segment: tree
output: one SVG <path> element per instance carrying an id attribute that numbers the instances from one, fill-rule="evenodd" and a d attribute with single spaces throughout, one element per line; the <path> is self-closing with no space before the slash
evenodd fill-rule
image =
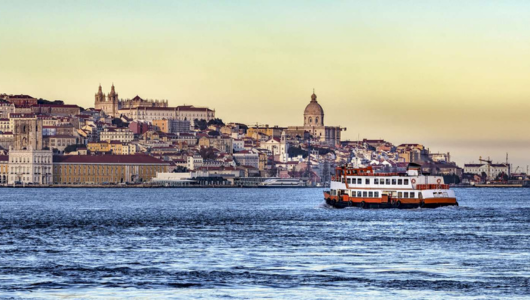
<path id="1" fill-rule="evenodd" d="M 215 119 L 211 119 L 207 124 L 208 126 L 213 125 L 218 125 L 223 126 L 225 125 L 223 121 L 221 120 L 223 119 L 216 118 Z"/>
<path id="2" fill-rule="evenodd" d="M 210 136 L 218 136 L 221 134 L 217 131 L 213 130 L 211 131 L 209 131 L 208 134 Z"/>
<path id="3" fill-rule="evenodd" d="M 72 144 L 74 145 L 69 145 L 65 147 L 64 152 L 65 153 L 74 152 L 72 151 L 77 151 L 79 147 L 85 147 L 85 145 L 81 144 Z"/>
<path id="4" fill-rule="evenodd" d="M 288 152 L 289 157 L 295 157 L 299 155 L 302 155 L 303 158 L 306 158 L 308 154 L 308 152 L 304 150 L 303 150 L 299 147 L 289 147 Z"/>
<path id="5" fill-rule="evenodd" d="M 186 167 L 182 166 L 177 166 L 173 171 L 173 173 L 185 173 L 189 171 Z"/>
<path id="6" fill-rule="evenodd" d="M 215 152 L 213 148 L 214 147 L 208 147 L 206 148 L 201 148 L 199 152 L 199 153 L 203 159 L 215 159 Z"/>
<path id="7" fill-rule="evenodd" d="M 129 126 L 130 125 L 119 118 L 115 118 L 112 120 L 112 124 L 118 127 L 119 128 L 124 128 Z"/>
<path id="8" fill-rule="evenodd" d="M 203 130 L 207 129 L 208 125 L 206 121 L 207 120 L 201 119 L 202 120 L 196 119 L 194 121 L 194 125 L 195 129 Z"/>

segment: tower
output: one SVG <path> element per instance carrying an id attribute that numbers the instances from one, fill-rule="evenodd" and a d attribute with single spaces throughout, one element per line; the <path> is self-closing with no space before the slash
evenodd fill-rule
<path id="1" fill-rule="evenodd" d="M 118 95 L 115 91 L 115 88 L 113 84 L 112 83 L 111 92 L 107 95 L 108 107 L 108 113 L 107 111 L 105 112 L 113 117 L 117 117 L 118 109 L 118 104 L 119 100 L 118 99 Z"/>
<path id="2" fill-rule="evenodd" d="M 98 109 L 99 109 L 98 107 L 101 103 L 105 102 L 105 95 L 103 94 L 101 85 L 99 85 L 98 93 L 95 94 L 95 108 Z"/>
<path id="3" fill-rule="evenodd" d="M 14 146 L 13 150 L 42 150 L 43 145 L 42 144 L 42 120 L 39 120 L 35 117 L 36 118 L 16 119 L 13 121 L 14 125 Z"/>
<path id="4" fill-rule="evenodd" d="M 287 162 L 288 158 L 288 155 L 289 145 L 287 142 L 287 141 L 286 130 L 282 131 L 280 143 L 280 161 L 283 162 Z"/>
<path id="5" fill-rule="evenodd" d="M 319 103 L 317 101 L 317 97 L 313 90 L 313 94 L 311 96 L 311 100 L 310 102 L 306 107 L 304 111 L 304 127 L 309 127 L 324 126 L 324 113 L 323 109 Z"/>

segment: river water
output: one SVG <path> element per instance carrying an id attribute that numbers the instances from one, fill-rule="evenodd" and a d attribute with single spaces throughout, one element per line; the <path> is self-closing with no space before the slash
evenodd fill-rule
<path id="1" fill-rule="evenodd" d="M 141 299 L 174 298 L 221 298 L 226 299 L 254 298 L 324 299 L 403 298 L 426 299 L 455 297 L 466 298 L 530 298 L 530 189 L 455 189 L 461 207 L 399 210 L 330 209 L 323 204 L 322 190 L 318 189 L 0 189 L 0 297 L 43 299 L 69 298 L 94 299 L 123 298 Z"/>

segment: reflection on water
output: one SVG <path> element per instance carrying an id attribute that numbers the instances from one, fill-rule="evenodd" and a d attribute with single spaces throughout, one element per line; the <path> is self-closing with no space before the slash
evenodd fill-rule
<path id="1" fill-rule="evenodd" d="M 228 298 L 339 298 L 408 297 L 412 298 L 483 297 L 524 297 L 530 294 L 530 197 L 524 189 L 456 189 L 461 206 L 431 209 L 392 210 L 332 209 L 323 204 L 321 189 L 13 189 L 1 189 L 0 194 L 0 297 L 45 298 L 69 297 L 82 298 L 134 297 L 143 298 Z"/>

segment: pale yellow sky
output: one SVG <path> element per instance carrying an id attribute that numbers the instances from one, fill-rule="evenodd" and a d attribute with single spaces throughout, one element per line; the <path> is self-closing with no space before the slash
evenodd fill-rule
<path id="1" fill-rule="evenodd" d="M 514 164 L 526 167 L 530 138 L 527 133 L 530 92 L 528 77 L 530 73 L 530 29 L 527 24 L 530 4 L 524 1 L 423 1 L 371 1 L 364 3 L 349 1 L 269 1 L 262 3 L 239 1 L 222 4 L 212 1 L 159 1 L 154 4 L 142 1 L 11 1 L 0 3 L 0 93 L 23 93 L 48 99 L 60 99 L 86 107 L 92 106 L 99 82 L 107 93 L 113 81 L 121 97 L 132 98 L 137 94 L 147 98 L 169 99 L 171 105 L 190 104 L 215 108 L 219 117 L 226 121 L 284 125 L 302 124 L 302 114 L 314 87 L 325 112 L 326 124 L 346 126 L 345 138 L 383 138 L 395 143 L 412 142 L 423 143 L 435 151 L 451 152 L 459 164 L 477 159 L 481 156 L 489 156 L 501 162 L 508 151 Z"/>

